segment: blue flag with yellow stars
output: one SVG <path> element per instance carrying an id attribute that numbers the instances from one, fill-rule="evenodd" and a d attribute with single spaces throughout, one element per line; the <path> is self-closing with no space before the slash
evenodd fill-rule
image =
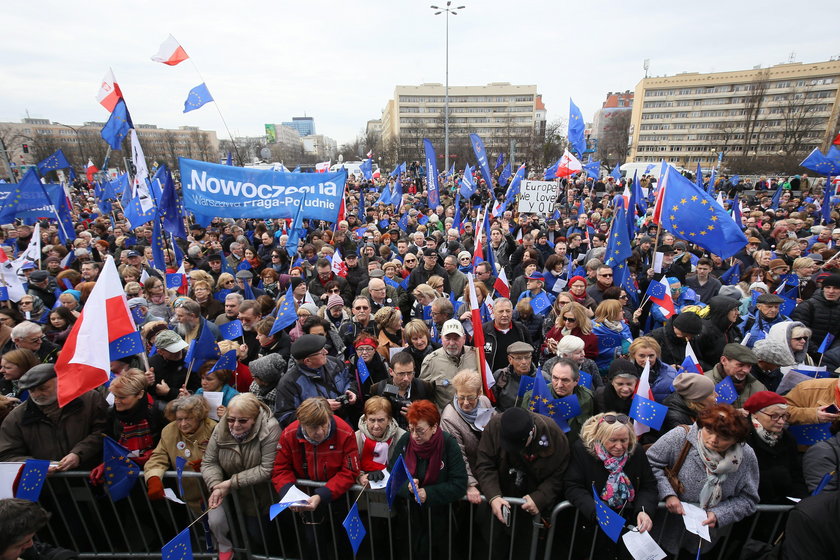
<path id="1" fill-rule="evenodd" d="M 814 148 L 812 152 L 799 165 L 823 175 L 836 175 L 840 174 L 840 162 L 836 162 L 822 154 L 818 148 Z"/>
<path id="2" fill-rule="evenodd" d="M 15 497 L 37 503 L 49 468 L 50 460 L 39 460 L 30 458 L 26 460 L 21 473 Z"/>
<path id="3" fill-rule="evenodd" d="M 237 353 L 236 349 L 232 349 L 221 356 L 208 372 L 213 372 L 219 370 L 236 370 L 237 366 Z"/>
<path id="4" fill-rule="evenodd" d="M 393 510 L 393 502 L 397 492 L 401 489 L 402 485 L 408 482 L 411 491 L 417 503 L 421 503 L 416 485 L 414 484 L 412 475 L 405 464 L 403 455 L 400 455 L 391 469 L 391 475 L 386 485 L 386 496 L 389 506 L 389 510 Z"/>
<path id="5" fill-rule="evenodd" d="M 617 197 L 618 202 L 614 219 L 609 230 L 609 235 L 604 255 L 605 262 L 605 266 L 614 267 L 622 263 L 632 255 L 632 250 L 627 222 L 627 212 L 623 205 L 623 198 Z"/>
<path id="6" fill-rule="evenodd" d="M 188 95 L 188 97 L 184 104 L 184 113 L 186 113 L 197 109 L 209 102 L 214 101 L 205 83 L 201 83 L 201 84 L 191 89 Z"/>
<path id="7" fill-rule="evenodd" d="M 116 502 L 128 496 L 142 471 L 140 467 L 128 457 L 129 451 L 107 436 L 104 439 L 103 453 L 104 459 L 105 481 L 112 501 Z"/>
<path id="8" fill-rule="evenodd" d="M 357 360 L 357 369 L 361 383 L 365 383 L 370 377 L 370 373 L 367 365 L 363 358 L 360 355 Z"/>
<path id="9" fill-rule="evenodd" d="M 531 298 L 530 304 L 535 314 L 542 315 L 547 309 L 551 307 L 551 301 L 545 291 L 541 291 L 536 297 Z"/>
<path id="10" fill-rule="evenodd" d="M 182 477 L 184 469 L 187 463 L 187 459 L 183 457 L 179 456 L 176 459 L 176 466 L 177 484 L 179 492 L 179 497 L 180 495 L 183 499 L 184 493 Z"/>
<path id="11" fill-rule="evenodd" d="M 610 508 L 598 495 L 593 484 L 592 491 L 596 509 L 596 518 L 600 527 L 604 532 L 613 542 L 617 542 L 620 536 L 625 524 L 624 518 Z"/>
<path id="12" fill-rule="evenodd" d="M 134 126 L 124 100 L 120 99 L 115 106 L 107 122 L 101 130 L 100 135 L 108 144 L 113 150 L 119 150 L 123 141 Z"/>
<path id="13" fill-rule="evenodd" d="M 186 528 L 165 545 L 161 550 L 161 560 L 192 560 L 193 556 L 192 546 L 190 540 L 189 528 Z"/>
<path id="14" fill-rule="evenodd" d="M 133 332 L 118 338 L 109 343 L 110 360 L 112 361 L 120 359 L 127 356 L 131 356 L 142 353 L 145 350 L 141 334 L 138 332 Z"/>
<path id="15" fill-rule="evenodd" d="M 237 319 L 224 324 L 220 326 L 219 329 L 222 337 L 227 340 L 232 340 L 243 336 L 243 330 L 241 321 Z"/>
<path id="16" fill-rule="evenodd" d="M 669 166 L 660 187 L 661 207 L 661 226 L 668 231 L 701 247 L 725 259 L 734 255 L 747 245 L 747 239 L 744 232 L 740 230 L 728 214 L 710 194 L 699 188 L 673 168 Z"/>
<path id="17" fill-rule="evenodd" d="M 355 556 L 358 552 L 361 543 L 364 539 L 366 535 L 366 531 L 358 511 L 357 503 L 354 503 L 348 514 L 342 523 L 342 524 L 346 531 L 352 547 Z"/>
<path id="18" fill-rule="evenodd" d="M 545 406 L 547 415 L 555 419 L 560 418 L 566 420 L 580 415 L 582 411 L 578 397 L 573 394 L 566 397 L 552 400 Z"/>
<path id="19" fill-rule="evenodd" d="M 278 309 L 276 318 L 269 334 L 271 336 L 293 324 L 297 319 L 297 314 L 294 305 L 294 298 L 291 284 Z"/>
<path id="20" fill-rule="evenodd" d="M 573 149 L 581 156 L 586 151 L 585 124 L 581 111 L 570 98 L 570 106 L 568 132 L 568 140 Z"/>
<path id="21" fill-rule="evenodd" d="M 738 394 L 731 376 L 727 375 L 723 380 L 715 385 L 716 402 L 719 403 L 731 404 L 737 400 Z"/>
<path id="22" fill-rule="evenodd" d="M 70 168 L 70 177 L 75 179 L 75 172 L 63 153 L 62 149 L 58 149 L 52 154 L 37 164 L 38 171 L 43 175 L 54 170 L 65 169 Z"/>
<path id="23" fill-rule="evenodd" d="M 667 406 L 658 403 L 636 393 L 632 402 L 629 416 L 643 424 L 655 430 L 660 430 L 668 410 Z"/>
<path id="24" fill-rule="evenodd" d="M 830 431 L 830 423 L 820 423 L 816 424 L 804 424 L 792 425 L 788 427 L 788 431 L 793 435 L 799 445 L 810 446 L 830 438 L 832 435 Z"/>

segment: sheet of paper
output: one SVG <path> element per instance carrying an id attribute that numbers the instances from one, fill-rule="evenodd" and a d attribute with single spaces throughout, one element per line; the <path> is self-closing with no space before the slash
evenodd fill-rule
<path id="1" fill-rule="evenodd" d="M 622 539 L 628 551 L 635 560 L 663 560 L 667 555 L 652 538 L 649 531 L 642 533 L 634 531 L 628 531 L 622 535 Z"/>
<path id="2" fill-rule="evenodd" d="M 479 407 L 477 411 L 475 423 L 475 427 L 481 430 L 488 424 L 492 416 L 494 410 L 493 408 Z"/>
<path id="3" fill-rule="evenodd" d="M 707 518 L 707 513 L 699 507 L 689 503 L 681 502 L 685 514 L 683 518 L 686 530 L 699 536 L 705 540 L 711 542 L 708 525 L 701 525 Z"/>
<path id="4" fill-rule="evenodd" d="M 175 493 L 173 489 L 169 488 L 164 488 L 164 494 L 165 498 L 173 502 L 180 504 L 185 504 L 185 502 L 178 498 Z"/>
<path id="5" fill-rule="evenodd" d="M 309 496 L 295 486 L 293 485 L 281 499 L 279 502 L 270 506 L 270 519 L 272 520 L 281 512 L 291 506 L 296 505 L 302 505 L 308 502 Z"/>
<path id="6" fill-rule="evenodd" d="M 397 347 L 395 348 L 389 348 L 389 358 L 393 358 L 396 354 L 406 349 L 406 347 Z"/>
<path id="7" fill-rule="evenodd" d="M 566 286 L 567 284 L 567 280 L 560 278 L 558 278 L 552 288 L 552 291 L 556 293 L 561 293 Z"/>
<path id="8" fill-rule="evenodd" d="M 792 502 L 797 503 L 801 502 L 801 498 L 789 497 L 785 497 Z"/>
<path id="9" fill-rule="evenodd" d="M 384 477 L 381 481 L 375 482 L 369 481 L 369 485 L 371 489 L 381 489 L 386 487 L 387 483 L 390 478 L 390 474 L 387 468 L 383 470 Z"/>
<path id="10" fill-rule="evenodd" d="M 210 410 L 209 413 L 209 417 L 215 420 L 219 420 L 217 413 L 217 408 L 222 405 L 223 397 L 223 392 L 203 392 L 202 394 L 207 402 Z"/>
<path id="11" fill-rule="evenodd" d="M 20 472 L 21 468 L 24 464 L 23 462 L 5 462 L 0 464 L 0 499 L 12 498 L 14 497 L 13 484 L 15 480 Z"/>
<path id="12" fill-rule="evenodd" d="M 664 254 L 660 252 L 656 252 L 654 256 L 653 269 L 655 273 L 660 273 L 661 271 Z"/>
<path id="13" fill-rule="evenodd" d="M 804 381 L 813 380 L 813 377 L 791 370 L 785 372 L 781 381 L 776 391 L 779 394 L 784 395 L 800 383 Z"/>

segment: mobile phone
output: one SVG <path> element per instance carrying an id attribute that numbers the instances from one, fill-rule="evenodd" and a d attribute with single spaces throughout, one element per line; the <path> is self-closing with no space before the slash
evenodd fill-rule
<path id="1" fill-rule="evenodd" d="M 502 509 L 502 515 L 506 526 L 510 526 L 510 510 L 509 506 L 503 504 Z"/>
<path id="2" fill-rule="evenodd" d="M 832 414 L 836 414 L 840 413 L 840 408 L 839 408 L 834 404 L 830 405 L 824 409 L 824 413 L 825 412 Z"/>

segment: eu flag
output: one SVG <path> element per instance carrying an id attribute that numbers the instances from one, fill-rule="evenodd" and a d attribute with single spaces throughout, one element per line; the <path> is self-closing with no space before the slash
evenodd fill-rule
<path id="1" fill-rule="evenodd" d="M 535 297 L 531 299 L 530 304 L 536 315 L 542 315 L 544 311 L 551 307 L 551 302 L 546 292 L 543 291 Z"/>
<path id="2" fill-rule="evenodd" d="M 646 290 L 646 296 L 655 299 L 663 299 L 666 294 L 666 289 L 664 285 L 660 282 L 650 282 Z"/>
<path id="3" fill-rule="evenodd" d="M 615 218 L 612 223 L 604 255 L 604 262 L 605 266 L 614 267 L 623 262 L 632 255 L 632 251 L 627 222 L 627 213 L 622 204 L 619 204 L 616 210 Z"/>
<path id="4" fill-rule="evenodd" d="M 190 538 L 189 527 L 186 528 L 170 541 L 164 545 L 161 551 L 161 560 L 192 560 L 193 554 Z"/>
<path id="5" fill-rule="evenodd" d="M 212 372 L 218 370 L 235 370 L 237 367 L 237 351 L 235 349 L 227 351 L 220 357 L 209 371 Z"/>
<path id="6" fill-rule="evenodd" d="M 585 128 L 585 123 L 581 111 L 570 98 L 570 106 L 568 132 L 568 139 L 570 144 L 580 157 L 585 153 L 586 149 Z"/>
<path id="7" fill-rule="evenodd" d="M 832 344 L 835 339 L 835 335 L 831 333 L 827 333 L 824 338 L 818 350 L 818 353 L 823 354 L 830 348 Z"/>
<path id="8" fill-rule="evenodd" d="M 668 411 L 668 407 L 644 397 L 636 393 L 632 402 L 629 416 L 643 424 L 657 430 L 661 429 L 662 424 Z"/>
<path id="9" fill-rule="evenodd" d="M 734 265 L 721 275 L 719 279 L 723 285 L 737 285 L 740 280 L 740 261 L 736 261 Z"/>
<path id="10" fill-rule="evenodd" d="M 179 492 L 179 496 L 183 498 L 184 494 L 183 485 L 182 479 L 183 471 L 187 464 L 186 458 L 179 456 L 176 459 L 176 471 L 177 483 Z"/>
<path id="11" fill-rule="evenodd" d="M 661 226 L 667 230 L 702 247 L 724 259 L 731 257 L 747 245 L 747 238 L 713 197 L 669 166 L 660 187 L 661 207 Z"/>
<path id="12" fill-rule="evenodd" d="M 581 370 L 579 373 L 579 380 L 578 384 L 591 390 L 594 391 L 593 380 L 592 375 L 586 372 Z"/>
<path id="13" fill-rule="evenodd" d="M 109 343 L 110 360 L 112 361 L 120 359 L 127 356 L 131 356 L 144 352 L 144 347 L 142 337 L 139 332 L 134 332 L 120 337 Z"/>
<path id="14" fill-rule="evenodd" d="M 366 382 L 370 377 L 369 370 L 366 363 L 360 355 L 357 360 L 357 369 L 361 383 Z"/>
<path id="15" fill-rule="evenodd" d="M 424 145 L 426 169 L 426 186 L 428 207 L 433 210 L 440 204 L 440 193 L 438 183 L 438 172 L 436 158 L 436 153 L 432 143 L 428 138 L 423 140 Z"/>
<path id="16" fill-rule="evenodd" d="M 100 132 L 101 136 L 113 150 L 119 150 L 123 141 L 128 134 L 130 130 L 134 128 L 131 118 L 124 100 L 120 99 L 115 106 L 114 109 L 105 125 Z"/>
<path id="17" fill-rule="evenodd" d="M 153 265 L 155 269 L 162 271 L 166 271 L 166 265 L 164 253 L 165 243 L 162 232 L 159 217 L 157 216 L 152 221 L 153 228 L 152 235 L 151 244 L 153 261 Z M 181 286 L 180 281 L 179 280 L 177 288 Z"/>
<path id="18" fill-rule="evenodd" d="M 201 83 L 201 84 L 191 89 L 188 95 L 188 97 L 184 104 L 184 113 L 197 109 L 209 102 L 213 101 L 213 99 L 207 88 L 205 83 Z"/>
<path id="19" fill-rule="evenodd" d="M 413 481 L 413 477 L 406 466 L 402 455 L 399 455 L 391 470 L 391 475 L 386 485 L 386 496 L 390 510 L 393 510 L 393 502 L 396 495 L 404 483 L 408 482 L 411 490 L 418 504 L 421 503 L 416 486 Z"/>
<path id="20" fill-rule="evenodd" d="M 269 334 L 271 336 L 293 324 L 297 319 L 297 314 L 294 305 L 294 298 L 291 284 L 286 292 L 278 309 L 276 318 Z"/>
<path id="21" fill-rule="evenodd" d="M 598 495 L 593 484 L 592 491 L 596 509 L 596 518 L 600 527 L 604 532 L 612 541 L 617 543 L 625 523 L 624 519 L 617 513 L 612 510 Z"/>
<path id="22" fill-rule="evenodd" d="M 523 375 L 520 379 L 518 394 L 519 397 L 523 397 L 528 391 L 533 391 L 535 381 L 535 377 Z"/>
<path id="23" fill-rule="evenodd" d="M 547 180 L 552 180 L 556 179 L 556 176 L 560 161 L 559 159 L 558 161 L 551 165 L 552 166 L 547 167 L 544 173 L 544 180 L 549 181 Z"/>
<path id="24" fill-rule="evenodd" d="M 595 162 L 589 162 L 582 165 L 585 172 L 588 176 L 594 179 L 598 179 L 600 176 L 601 161 L 597 161 Z"/>
<path id="25" fill-rule="evenodd" d="M 810 446 L 832 437 L 830 430 L 830 423 L 820 423 L 816 424 L 802 424 L 789 426 L 788 430 L 794 437 L 799 445 Z"/>
<path id="26" fill-rule="evenodd" d="M 286 247 L 286 250 L 290 257 L 294 257 L 297 253 L 301 235 L 304 234 L 302 223 L 303 219 L 303 210 L 306 200 L 306 192 L 304 192 L 295 213 Z M 364 197 L 360 193 L 360 220 L 364 221 L 364 217 L 362 205 Z M 253 297 L 245 299 L 254 299 Z"/>
<path id="27" fill-rule="evenodd" d="M 220 350 L 210 329 L 207 324 L 207 320 L 202 320 L 198 337 L 191 341 L 183 362 L 191 366 L 194 361 L 199 366 L 208 360 L 217 360 L 220 356 Z"/>
<path id="28" fill-rule="evenodd" d="M 493 188 L 493 183 L 486 150 L 482 140 L 478 134 L 472 133 L 469 136 L 472 147 L 477 160 L 479 169 L 488 189 L 492 192 Z"/>
<path id="29" fill-rule="evenodd" d="M 227 340 L 232 340 L 243 336 L 243 330 L 241 321 L 237 319 L 224 324 L 219 327 L 220 332 L 223 338 Z"/>
<path id="30" fill-rule="evenodd" d="M 836 175 L 840 174 L 840 162 L 833 161 L 821 153 L 818 148 L 814 148 L 812 152 L 799 165 L 821 174 L 824 175 Z"/>
<path id="31" fill-rule="evenodd" d="M 166 289 L 178 289 L 182 287 L 183 282 L 184 278 L 184 274 L 178 273 L 168 273 L 165 275 Z"/>
<path id="32" fill-rule="evenodd" d="M 573 394 L 569 395 L 569 396 L 553 400 L 547 404 L 546 408 L 551 413 L 547 414 L 553 418 L 558 417 L 564 419 L 568 419 L 573 418 L 581 414 L 582 410 L 578 397 Z"/>
<path id="33" fill-rule="evenodd" d="M 105 481 L 112 501 L 118 501 L 128 496 L 137 480 L 142 470 L 137 464 L 127 457 L 129 451 L 107 436 L 104 439 L 103 452 L 105 476 Z"/>
<path id="34" fill-rule="evenodd" d="M 505 155 L 504 153 L 500 153 L 497 158 L 494 168 L 494 170 L 499 168 L 504 163 Z"/>
<path id="35" fill-rule="evenodd" d="M 71 177 L 75 176 L 72 166 L 71 166 L 63 153 L 62 149 L 58 149 L 52 154 L 37 164 L 38 170 L 43 176 L 50 171 L 69 168 Z"/>
<path id="36" fill-rule="evenodd" d="M 610 175 L 617 181 L 620 181 L 621 179 L 620 163 L 616 163 L 615 167 L 612 171 Z"/>
<path id="37" fill-rule="evenodd" d="M 21 499 L 38 502 L 49 467 L 50 460 L 30 459 L 26 460 L 21 473 L 15 497 Z"/>
<path id="38" fill-rule="evenodd" d="M 177 200 L 178 196 L 172 174 L 166 166 L 162 165 L 159 171 L 163 178 L 161 195 L 158 210 L 160 219 L 162 219 L 163 229 L 173 235 L 183 239 L 187 238 L 183 217 Z"/>
<path id="39" fill-rule="evenodd" d="M 367 534 L 358 511 L 358 507 L 357 503 L 354 503 L 342 524 L 346 531 L 352 547 L 353 548 L 354 556 L 358 554 L 358 550 L 366 535 Z"/>
<path id="40" fill-rule="evenodd" d="M 359 168 L 362 173 L 365 180 L 370 180 L 372 177 L 372 158 L 367 158 L 361 163 Z"/>
<path id="41" fill-rule="evenodd" d="M 719 403 L 731 404 L 737 400 L 738 394 L 731 376 L 727 375 L 723 380 L 715 385 L 716 402 Z"/>

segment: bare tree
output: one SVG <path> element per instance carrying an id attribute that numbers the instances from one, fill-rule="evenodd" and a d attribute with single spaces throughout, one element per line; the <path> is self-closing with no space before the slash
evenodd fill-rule
<path id="1" fill-rule="evenodd" d="M 757 72 L 753 81 L 748 84 L 748 94 L 744 99 L 743 131 L 744 135 L 742 150 L 742 154 L 748 154 L 753 147 L 753 140 L 755 140 L 755 145 L 754 149 L 758 151 L 759 140 L 760 135 L 756 129 L 759 128 L 759 117 L 762 107 L 766 100 L 766 93 L 769 86 L 769 81 L 770 69 L 761 69 Z"/>
<path id="2" fill-rule="evenodd" d="M 819 102 L 814 99 L 810 88 L 797 89 L 787 95 L 780 107 L 782 119 L 782 132 L 780 142 L 780 150 L 788 157 L 804 156 L 807 152 L 820 143 L 820 119 L 815 116 L 820 109 Z"/>
<path id="3" fill-rule="evenodd" d="M 212 144 L 210 141 L 208 134 L 199 130 L 195 130 L 190 133 L 190 143 L 194 148 L 199 158 L 204 161 L 208 161 L 219 162 L 219 154 L 212 154 Z"/>
<path id="4" fill-rule="evenodd" d="M 609 118 L 609 124 L 604 126 L 603 131 L 603 135 L 598 140 L 597 158 L 601 161 L 603 165 L 610 169 L 614 167 L 616 163 L 622 163 L 626 161 L 629 151 L 629 132 L 631 120 L 631 110 L 614 111 Z"/>

